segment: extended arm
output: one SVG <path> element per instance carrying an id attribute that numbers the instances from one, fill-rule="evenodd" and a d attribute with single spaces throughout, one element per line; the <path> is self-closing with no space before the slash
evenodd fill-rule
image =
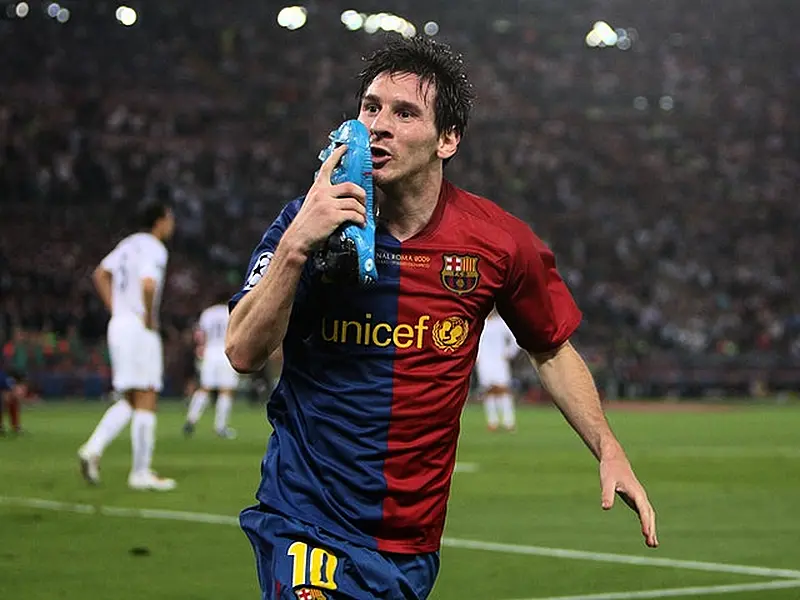
<path id="1" fill-rule="evenodd" d="M 543 385 L 552 396 L 555 404 L 600 463 L 600 473 L 602 492 L 602 507 L 607 510 L 613 507 L 615 492 L 639 515 L 646 544 L 651 547 L 658 547 L 654 511 L 642 486 L 637 479 L 621 445 L 612 431 L 603 411 L 592 375 L 581 357 L 570 343 L 566 342 L 554 351 L 531 356 L 531 361 L 538 371 Z"/>
<path id="2" fill-rule="evenodd" d="M 330 184 L 332 171 L 346 150 L 346 146 L 340 146 L 324 161 L 317 178 L 307 194 L 297 214 L 280 238 L 266 271 L 252 289 L 243 295 L 231 313 L 226 334 L 226 354 L 234 369 L 242 373 L 254 372 L 263 368 L 270 355 L 280 346 L 287 331 L 292 308 L 305 263 L 314 248 L 325 239 L 341 224 L 348 221 L 362 225 L 367 221 L 364 203 L 366 195 L 364 190 L 352 183 Z"/>

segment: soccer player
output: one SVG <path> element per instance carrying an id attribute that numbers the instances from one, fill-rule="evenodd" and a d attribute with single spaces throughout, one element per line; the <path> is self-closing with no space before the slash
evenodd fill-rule
<path id="1" fill-rule="evenodd" d="M 5 435 L 6 431 L 4 424 L 4 410 L 8 411 L 12 432 L 18 435 L 22 433 L 20 413 L 22 401 L 27 397 L 28 390 L 27 385 L 23 376 L 17 372 L 5 372 L 0 369 L 0 436 Z"/>
<path id="2" fill-rule="evenodd" d="M 273 429 L 261 467 L 262 477 L 255 506 L 242 510 L 239 520 L 255 551 L 262 598 L 353 598 L 420 599 L 428 597 L 439 570 L 439 552 L 462 414 L 483 322 L 495 304 L 567 419 L 599 461 L 603 508 L 611 508 L 616 492 L 638 513 L 647 546 L 657 546 L 654 509 L 603 413 L 593 379 L 570 340 L 582 317 L 555 266 L 554 256 L 529 227 L 488 200 L 459 189 L 443 177 L 443 164 L 455 155 L 466 127 L 473 94 L 461 59 L 446 46 L 425 38 L 395 39 L 367 59 L 360 81 L 358 119 L 370 130 L 375 190 L 381 213 L 375 244 L 380 279 L 369 287 L 338 284 L 320 276 L 310 255 L 342 223 L 366 224 L 365 191 L 352 183 L 330 184 L 332 170 L 345 151 L 342 146 L 328 158 L 305 196 L 288 204 L 264 234 L 252 256 L 244 287 L 233 297 L 225 351 L 238 372 L 257 371 L 281 343 L 284 359 L 281 381 L 268 403 L 268 416 Z"/>
<path id="3" fill-rule="evenodd" d="M 476 363 L 476 371 L 479 387 L 484 396 L 483 401 L 489 431 L 496 431 L 500 423 L 498 412 L 502 414 L 502 426 L 507 431 L 514 431 L 516 426 L 514 402 L 511 391 L 511 375 L 510 362 L 517 354 L 518 348 L 513 334 L 494 308 L 485 321 L 479 342 Z"/>
<path id="4" fill-rule="evenodd" d="M 162 388 L 163 368 L 162 342 L 158 330 L 158 318 L 168 256 L 164 243 L 173 235 L 175 221 L 172 211 L 166 203 L 156 202 L 144 206 L 140 216 L 141 231 L 125 238 L 104 258 L 94 272 L 93 279 L 97 292 L 111 314 L 107 330 L 107 338 L 111 361 L 113 390 L 121 397 L 105 413 L 89 439 L 78 451 L 82 474 L 89 483 L 99 484 L 99 461 L 105 449 L 130 421 L 132 446 L 132 467 L 128 479 L 128 487 L 138 490 L 171 490 L 177 485 L 173 479 L 159 477 L 151 468 L 155 443 L 157 395 Z"/>
<path id="5" fill-rule="evenodd" d="M 217 435 L 223 438 L 232 439 L 236 437 L 236 432 L 227 425 L 233 401 L 233 396 L 238 384 L 238 374 L 231 366 L 224 350 L 225 336 L 229 315 L 227 305 L 228 295 L 218 299 L 217 303 L 204 310 L 199 319 L 197 329 L 197 341 L 202 353 L 200 372 L 200 386 L 192 395 L 183 431 L 188 436 L 193 434 L 195 427 L 207 405 L 210 392 L 216 392 L 217 398 L 214 428 Z"/>

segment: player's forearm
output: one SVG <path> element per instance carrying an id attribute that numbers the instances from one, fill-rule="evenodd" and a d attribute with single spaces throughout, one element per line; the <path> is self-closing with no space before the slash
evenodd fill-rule
<path id="1" fill-rule="evenodd" d="M 143 299 L 145 311 L 145 317 L 144 324 L 149 329 L 154 329 L 155 325 L 154 310 L 155 312 L 155 284 L 150 285 L 146 279 L 143 289 Z"/>
<path id="2" fill-rule="evenodd" d="M 250 292 L 242 298 L 231 313 L 226 336 L 226 354 L 233 368 L 242 373 L 254 372 L 262 368 L 272 353 L 280 347 L 287 330 L 295 295 L 307 257 L 300 247 L 293 243 L 291 239 L 284 238 L 278 245 L 265 275 Z"/>
<path id="3" fill-rule="evenodd" d="M 109 312 L 111 312 L 112 304 L 111 295 L 112 291 L 111 282 L 111 274 L 98 265 L 94 272 L 92 278 L 94 286 L 99 296 Z"/>
<path id="4" fill-rule="evenodd" d="M 598 460 L 612 458 L 624 454 L 606 419 L 593 378 L 584 361 L 571 344 L 567 343 L 554 353 L 532 357 L 532 362 L 537 369 L 542 383 L 553 398 L 554 402 L 570 424 Z"/>

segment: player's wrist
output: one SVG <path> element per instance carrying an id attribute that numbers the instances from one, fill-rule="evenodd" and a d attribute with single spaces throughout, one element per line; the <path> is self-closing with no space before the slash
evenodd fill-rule
<path id="1" fill-rule="evenodd" d="M 294 266 L 301 267 L 305 264 L 312 251 L 313 245 L 309 242 L 304 240 L 290 229 L 285 232 L 279 243 L 276 254 L 279 253 L 283 254 L 288 263 Z"/>
<path id="2" fill-rule="evenodd" d="M 607 461 L 622 460 L 627 461 L 626 455 L 620 444 L 613 435 L 609 436 L 605 436 L 599 443 L 598 457 L 600 461 Z"/>

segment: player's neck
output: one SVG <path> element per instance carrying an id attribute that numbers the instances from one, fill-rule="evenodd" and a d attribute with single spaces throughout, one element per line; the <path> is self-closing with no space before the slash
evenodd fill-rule
<path id="1" fill-rule="evenodd" d="M 430 220 L 436 208 L 441 190 L 443 178 L 442 169 L 423 174 L 414 180 L 405 182 L 396 186 L 381 189 L 376 187 L 376 198 L 380 211 L 379 220 L 393 237 L 402 242 L 412 237 L 424 229 Z"/>

